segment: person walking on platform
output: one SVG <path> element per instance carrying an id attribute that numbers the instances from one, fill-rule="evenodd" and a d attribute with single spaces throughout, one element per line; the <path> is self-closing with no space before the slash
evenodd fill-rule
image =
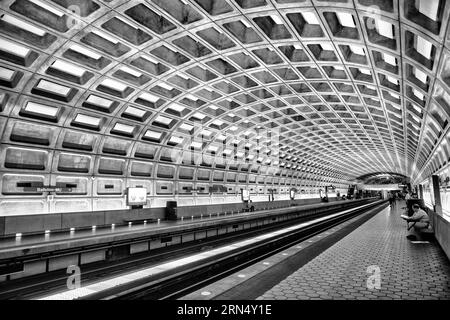
<path id="1" fill-rule="evenodd" d="M 411 199 L 411 197 L 409 193 L 407 191 L 405 195 L 405 198 L 406 202 L 407 200 Z"/>
<path id="2" fill-rule="evenodd" d="M 392 193 L 390 192 L 389 191 L 388 198 L 390 206 L 391 207 L 393 206 L 394 198 Z"/>

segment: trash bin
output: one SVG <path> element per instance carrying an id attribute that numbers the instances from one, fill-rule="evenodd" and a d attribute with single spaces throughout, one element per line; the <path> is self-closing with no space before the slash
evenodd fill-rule
<path id="1" fill-rule="evenodd" d="M 165 216 L 166 220 L 177 220 L 177 201 L 167 201 L 166 204 L 166 209 Z"/>

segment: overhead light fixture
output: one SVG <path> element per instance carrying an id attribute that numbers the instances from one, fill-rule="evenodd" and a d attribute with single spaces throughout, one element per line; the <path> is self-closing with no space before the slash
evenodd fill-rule
<path id="1" fill-rule="evenodd" d="M 429 18 L 434 21 L 437 21 L 437 17 L 439 6 L 441 0 L 416 0 L 416 5 L 417 7 L 417 2 L 419 3 L 418 6 L 418 11 Z"/>
<path id="2" fill-rule="evenodd" d="M 363 48 L 362 47 L 350 45 L 349 48 L 350 46 L 350 52 L 351 50 L 354 54 L 361 55 L 365 55 L 365 52 Z"/>
<path id="3" fill-rule="evenodd" d="M 375 19 L 375 26 L 379 34 L 385 37 L 392 39 L 394 39 L 393 28 L 395 27 L 390 23 L 380 19 Z"/>
<path id="4" fill-rule="evenodd" d="M 93 51 L 82 46 L 77 44 L 73 44 L 70 48 L 70 49 L 79 53 L 83 55 L 91 58 L 95 60 L 99 60 L 101 57 L 102 56 Z"/>
<path id="5" fill-rule="evenodd" d="M 10 24 L 35 34 L 41 37 L 43 37 L 46 33 L 46 31 L 31 24 L 22 20 L 16 18 L 16 17 L 6 14 L 4 14 L 4 15 L 0 17 L 0 19 Z"/>
<path id="6" fill-rule="evenodd" d="M 423 72 L 419 69 L 415 68 L 414 71 L 414 73 L 415 77 L 423 83 L 426 83 L 427 81 L 427 74 Z"/>
<path id="7" fill-rule="evenodd" d="M 63 72 L 71 74 L 78 77 L 82 77 L 85 72 L 86 71 L 82 68 L 77 66 L 71 63 L 66 62 L 62 60 L 55 60 L 51 66 L 53 68 Z"/>
<path id="8" fill-rule="evenodd" d="M 277 15 L 271 15 L 272 20 L 276 23 L 276 24 L 281 25 L 283 24 L 283 20 Z"/>
<path id="9" fill-rule="evenodd" d="M 18 56 L 24 58 L 30 53 L 30 50 L 24 46 L 15 43 L 3 38 L 0 38 L 0 47 L 2 51 L 5 51 L 13 55 Z"/>
<path id="10" fill-rule="evenodd" d="M 328 43 L 320 43 L 320 45 L 322 49 L 322 50 L 327 51 L 332 51 L 334 49 L 332 45 Z"/>
<path id="11" fill-rule="evenodd" d="M 396 58 L 394 56 L 384 53 L 382 53 L 383 60 L 387 63 L 393 66 L 397 66 Z"/>
<path id="12" fill-rule="evenodd" d="M 138 78 L 142 76 L 142 73 L 130 68 L 126 66 L 122 66 L 121 65 L 120 70 L 133 76 L 134 77 Z"/>
<path id="13" fill-rule="evenodd" d="M 320 23 L 315 14 L 316 13 L 310 12 L 302 12 L 301 14 L 306 22 L 307 22 L 307 24 L 315 25 L 319 25 Z"/>
<path id="14" fill-rule="evenodd" d="M 336 14 L 339 22 L 342 26 L 352 28 L 356 28 L 356 24 L 355 26 L 353 15 L 349 13 L 343 12 L 337 12 Z"/>
<path id="15" fill-rule="evenodd" d="M 39 6 L 45 10 L 50 12 L 59 17 L 61 17 L 65 14 L 63 12 L 59 10 L 52 6 L 48 5 L 45 3 L 39 0 L 28 0 L 38 6 Z"/>
<path id="16" fill-rule="evenodd" d="M 418 35 L 416 35 L 416 49 L 418 53 L 419 53 L 427 59 L 430 59 L 431 55 L 432 48 L 432 44 L 431 43 L 420 36 Z"/>

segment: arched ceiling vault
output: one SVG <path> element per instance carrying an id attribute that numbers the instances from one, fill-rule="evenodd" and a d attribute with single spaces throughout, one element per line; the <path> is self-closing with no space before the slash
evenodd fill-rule
<path id="1" fill-rule="evenodd" d="M 7 171 L 35 170 L 85 172 L 82 155 L 94 155 L 100 159 L 137 159 L 144 161 L 202 164 L 202 154 L 210 158 L 210 166 L 259 173 L 259 168 L 266 167 L 304 173 L 328 182 L 351 182 L 355 177 L 374 172 L 392 172 L 416 178 L 422 173 L 437 145 L 443 141 L 447 129 L 450 105 L 450 35 L 447 31 L 450 7 L 449 1 L 439 0 L 400 1 L 396 0 L 313 1 L 309 0 L 157 0 L 140 1 L 59 0 L 3 0 L 0 5 L 0 125 L 2 131 L 2 168 Z M 51 150 L 51 157 L 39 165 L 41 155 L 26 150 Z M 25 169 L 20 162 L 24 157 L 29 160 Z M 101 174 L 114 174 L 113 169 L 105 169 Z"/>

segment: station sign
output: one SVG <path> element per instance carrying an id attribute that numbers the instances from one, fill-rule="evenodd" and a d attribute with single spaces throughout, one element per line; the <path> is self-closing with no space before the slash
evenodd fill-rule
<path id="1" fill-rule="evenodd" d="M 127 189 L 127 199 L 126 197 L 127 202 L 127 206 L 145 205 L 147 202 L 147 190 L 146 188 L 138 187 L 130 187 L 128 188 Z"/>
<path id="2" fill-rule="evenodd" d="M 61 193 L 72 192 L 72 188 L 63 187 L 55 186 L 42 186 L 38 187 L 24 187 L 24 191 L 27 192 L 54 192 Z"/>

